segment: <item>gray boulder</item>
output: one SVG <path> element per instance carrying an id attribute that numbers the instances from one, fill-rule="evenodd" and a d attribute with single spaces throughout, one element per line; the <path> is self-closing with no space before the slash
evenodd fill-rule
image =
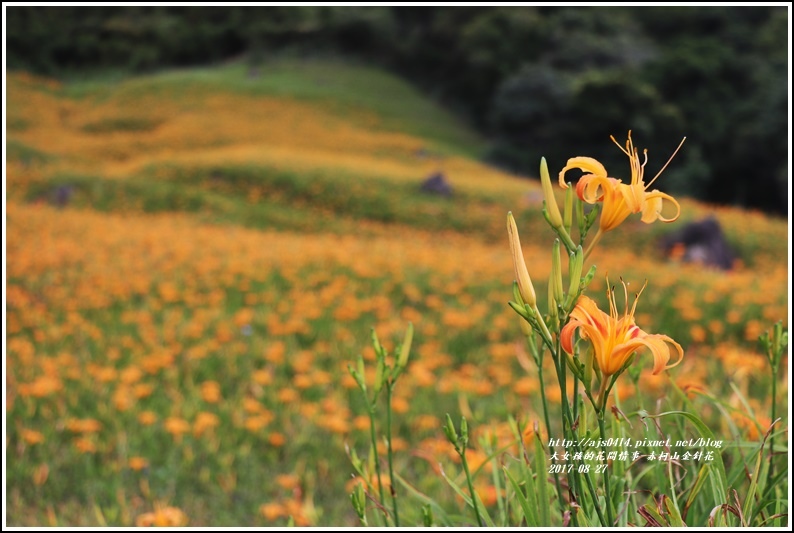
<path id="1" fill-rule="evenodd" d="M 712 216 L 700 221 L 689 223 L 679 230 L 663 237 L 661 241 L 662 248 L 667 256 L 678 255 L 685 262 L 697 263 L 729 271 L 733 266 L 735 255 L 728 243 L 717 219 Z"/>
<path id="2" fill-rule="evenodd" d="M 438 195 L 446 197 L 450 197 L 453 193 L 452 187 L 442 172 L 435 172 L 425 179 L 421 185 L 421 191 L 426 193 Z"/>

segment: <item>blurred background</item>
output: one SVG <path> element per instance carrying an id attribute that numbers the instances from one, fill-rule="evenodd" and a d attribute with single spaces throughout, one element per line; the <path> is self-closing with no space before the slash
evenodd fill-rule
<path id="1" fill-rule="evenodd" d="M 674 337 L 687 351 L 683 363 L 668 373 L 652 377 L 647 353 L 618 388 L 625 412 L 692 408 L 719 438 L 756 443 L 771 423 L 770 380 L 780 379 L 778 413 L 786 413 L 787 381 L 770 371 L 756 339 L 776 321 L 788 322 L 788 7 L 38 7 L 6 6 L 6 429 L 6 516 L 9 525 L 86 526 L 173 525 L 212 526 L 357 525 L 348 494 L 357 482 L 347 450 L 367 456 L 369 423 L 364 402 L 347 365 L 362 355 L 373 380 L 372 327 L 392 354 L 410 321 L 416 327 L 410 364 L 394 395 L 394 466 L 412 488 L 430 495 L 448 510 L 462 506 L 437 469 L 460 473 L 457 457 L 440 429 L 446 413 L 468 417 L 472 435 L 469 463 L 484 503 L 494 509 L 496 489 L 484 441 L 510 447 L 509 415 L 529 426 L 540 418 L 537 372 L 528 359 L 516 314 L 507 306 L 514 277 L 505 225 L 506 212 L 514 213 L 541 310 L 546 310 L 552 234 L 540 213 L 543 197 L 537 178 L 539 159 L 546 156 L 553 178 L 571 156 L 594 156 L 618 179 L 630 180 L 628 159 L 608 138 L 624 144 L 629 129 L 638 149 L 648 149 L 647 180 L 662 167 L 685 135 L 686 143 L 654 186 L 681 202 L 681 218 L 672 224 L 643 224 L 636 215 L 605 236 L 589 260 L 599 270 L 587 293 L 606 309 L 606 272 L 637 287 L 649 280 L 635 316 L 641 329 Z M 401 482 L 405 523 L 421 524 L 420 506 Z M 733 454 L 725 457 L 743 480 L 744 463 Z M 547 357 L 547 392 L 557 378 Z M 690 522 L 711 511 L 692 507 Z"/>
<path id="2" fill-rule="evenodd" d="M 620 8 L 542 7 L 304 7 L 15 7 L 8 10 L 7 66 L 53 76 L 90 72 L 150 72 L 168 68 L 215 64 L 244 54 L 253 71 L 270 58 L 336 56 L 364 61 L 400 74 L 433 99 L 454 112 L 489 140 L 483 159 L 521 174 L 532 173 L 541 154 L 555 167 L 561 167 L 569 156 L 596 153 L 610 134 L 620 137 L 629 126 L 659 157 L 666 157 L 686 134 L 688 144 L 665 179 L 665 190 L 716 203 L 741 205 L 784 214 L 787 209 L 788 10 L 784 7 L 647 7 Z M 608 170 L 623 159 L 615 150 L 605 160 Z"/>

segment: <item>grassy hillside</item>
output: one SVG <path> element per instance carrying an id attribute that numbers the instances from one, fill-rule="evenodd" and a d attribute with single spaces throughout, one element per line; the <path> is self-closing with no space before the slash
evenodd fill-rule
<path id="1" fill-rule="evenodd" d="M 479 436 L 490 432 L 504 439 L 508 414 L 528 422 L 539 418 L 536 378 L 520 364 L 525 358 L 517 317 L 508 306 L 513 275 L 504 222 L 508 209 L 517 215 L 528 264 L 544 309 L 552 235 L 537 213 L 542 197 L 538 184 L 478 163 L 485 142 L 406 84 L 386 73 L 348 64 L 281 62 L 251 70 L 240 64 L 135 78 L 58 82 L 19 73 L 9 74 L 7 138 L 7 513 L 9 525 L 130 525 L 162 504 L 180 508 L 193 526 L 356 525 L 348 494 L 354 480 L 346 446 L 363 448 L 369 440 L 366 411 L 347 367 L 360 353 L 371 363 L 370 328 L 393 350 L 409 321 L 416 327 L 411 367 L 395 397 L 397 467 L 417 489 L 454 504 L 456 496 L 435 469 L 439 461 L 456 473 L 455 455 L 440 429 L 445 413 L 465 413 Z M 643 328 L 675 337 L 686 349 L 685 362 L 668 374 L 651 377 L 646 354 L 639 386 L 620 386 L 617 394 L 635 409 L 662 410 L 684 397 L 712 422 L 712 430 L 738 442 L 756 441 L 769 425 L 768 370 L 754 340 L 776 320 L 788 320 L 787 222 L 759 214 L 682 201 L 682 220 L 670 226 L 629 222 L 608 237 L 592 257 L 599 269 L 588 294 L 604 303 L 605 273 L 618 273 L 637 286 L 650 279 L 636 318 Z M 716 272 L 665 258 L 656 245 L 658 236 L 709 214 L 716 216 L 742 260 L 732 272 Z M 455 190 L 449 198 L 420 193 L 421 181 L 442 170 Z M 469 462 L 484 469 L 477 479 L 483 496 L 493 489 L 485 447 L 475 446 Z M 650 148 L 651 166 L 660 167 L 665 157 Z M 628 167 L 609 171 L 627 179 Z M 617 149 L 605 138 L 604 151 Z"/>

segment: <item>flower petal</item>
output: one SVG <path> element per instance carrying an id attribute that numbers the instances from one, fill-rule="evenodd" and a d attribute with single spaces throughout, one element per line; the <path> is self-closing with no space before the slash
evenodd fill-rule
<path id="1" fill-rule="evenodd" d="M 573 354 L 573 338 L 575 330 L 582 325 L 578 320 L 572 319 L 563 327 L 560 333 L 560 339 L 562 348 L 569 354 Z"/>
<path id="2" fill-rule="evenodd" d="M 637 213 L 645 209 L 647 200 L 645 191 L 642 182 L 634 183 L 619 188 L 628 209 L 632 213 Z"/>
<path id="3" fill-rule="evenodd" d="M 609 178 L 602 176 L 597 176 L 593 174 L 589 174 L 584 176 L 577 182 L 576 187 L 577 196 L 582 200 L 592 204 L 603 200 L 606 194 L 614 189 L 620 182 L 613 178 Z"/>
<path id="4" fill-rule="evenodd" d="M 664 222 L 672 222 L 679 218 L 681 210 L 680 204 L 671 196 L 654 189 L 651 193 L 646 193 L 642 211 L 643 210 L 642 221 L 646 223 L 650 223 L 658 219 Z M 673 218 L 665 218 L 661 216 L 662 205 L 664 200 L 668 200 L 675 205 L 677 212 Z"/>
<path id="5" fill-rule="evenodd" d="M 575 319 L 583 325 L 588 325 L 593 327 L 598 331 L 601 336 L 606 335 L 608 330 L 608 322 L 610 319 L 609 315 L 600 310 L 595 302 L 587 296 L 582 295 L 577 302 L 576 306 L 570 314 L 571 318 Z"/>
<path id="6" fill-rule="evenodd" d="M 608 359 L 602 367 L 602 372 L 606 375 L 611 375 L 619 371 L 626 363 L 633 353 L 644 346 L 643 338 L 636 338 L 622 344 L 619 344 L 613 347 L 612 352 Z"/>
<path id="7" fill-rule="evenodd" d="M 628 190 L 630 186 L 621 183 L 614 179 L 613 188 L 606 191 L 603 198 L 602 211 L 599 222 L 600 229 L 603 231 L 609 231 L 620 225 L 633 212 L 626 200 L 628 193 L 623 191 Z"/>
<path id="8" fill-rule="evenodd" d="M 684 353 L 682 347 L 678 343 L 668 336 L 657 334 L 651 334 L 639 340 L 650 349 L 654 358 L 654 362 L 653 375 L 659 374 L 661 371 L 669 369 L 679 364 L 683 358 Z M 670 348 L 668 344 L 674 346 L 678 352 L 679 357 L 674 363 L 668 364 L 670 357 Z"/>
<path id="9" fill-rule="evenodd" d="M 570 158 L 565 167 L 559 172 L 559 184 L 564 189 L 568 188 L 567 184 L 564 180 L 564 174 L 569 170 L 576 168 L 595 176 L 606 178 L 607 176 L 607 172 L 604 166 L 599 162 L 593 158 L 580 156 L 578 157 Z"/>

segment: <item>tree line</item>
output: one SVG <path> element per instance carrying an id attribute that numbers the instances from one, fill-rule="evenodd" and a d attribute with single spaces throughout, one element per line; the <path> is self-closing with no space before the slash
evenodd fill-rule
<path id="1" fill-rule="evenodd" d="M 665 191 L 693 196 L 710 202 L 741 205 L 784 214 L 788 206 L 788 11 L 786 7 L 349 7 L 333 6 L 207 7 L 203 6 L 55 7 L 15 6 L 7 8 L 7 67 L 58 76 L 81 71 L 109 69 L 143 72 L 162 68 L 206 64 L 246 54 L 252 62 L 285 53 L 312 55 L 337 53 L 371 62 L 398 72 L 463 117 L 492 141 L 488 160 L 513 171 L 536 175 L 538 158 L 545 156 L 552 168 L 561 168 L 572 155 L 597 155 L 612 175 L 629 178 L 625 156 L 607 145 L 610 133 L 623 142 L 629 128 L 640 148 L 650 147 L 649 173 L 655 174 L 685 135 L 688 140 L 661 183 Z"/>

